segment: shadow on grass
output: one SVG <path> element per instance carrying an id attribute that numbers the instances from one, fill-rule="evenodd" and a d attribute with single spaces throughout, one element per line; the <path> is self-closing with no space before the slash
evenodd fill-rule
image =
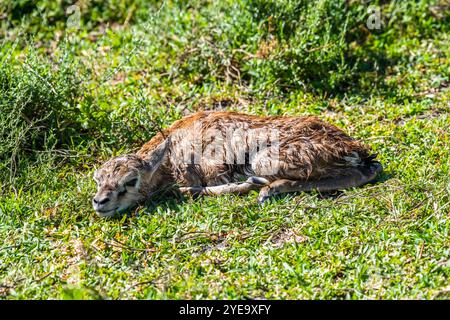
<path id="1" fill-rule="evenodd" d="M 151 214 L 159 208 L 163 208 L 165 210 L 169 210 L 173 212 L 179 212 L 181 206 L 190 200 L 198 201 L 203 196 L 197 196 L 191 197 L 182 195 L 172 190 L 164 190 L 155 198 L 151 198 L 143 204 L 144 214 Z M 303 194 L 312 194 L 316 193 L 317 199 L 322 200 L 335 200 L 345 195 L 345 190 L 335 190 L 337 191 L 325 192 L 318 192 L 314 191 L 308 192 L 292 192 L 275 195 L 268 199 L 268 201 L 276 201 Z M 363 191 L 366 186 L 375 186 L 380 185 L 391 179 L 395 175 L 390 171 L 382 171 L 377 177 L 377 178 L 356 189 Z M 254 203 L 249 204 L 249 208 L 259 208 L 264 207 L 265 203 L 261 204 L 258 204 L 255 199 Z M 137 216 L 132 209 L 117 217 L 121 217 L 125 214 L 129 217 Z"/>

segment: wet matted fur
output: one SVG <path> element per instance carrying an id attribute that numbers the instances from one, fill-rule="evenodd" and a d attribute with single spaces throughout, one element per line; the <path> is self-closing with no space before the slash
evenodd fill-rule
<path id="1" fill-rule="evenodd" d="M 125 155 L 109 160 L 95 172 L 94 177 L 99 187 L 93 201 L 94 209 L 102 216 L 109 216 L 118 211 L 123 211 L 145 200 L 162 188 L 172 187 L 186 194 L 205 195 L 218 195 L 228 193 L 243 194 L 252 190 L 260 190 L 259 202 L 263 202 L 272 195 L 291 191 L 329 191 L 360 186 L 376 178 L 377 174 L 383 170 L 381 164 L 373 159 L 377 156 L 372 154 L 369 147 L 349 136 L 337 127 L 312 116 L 257 116 L 234 112 L 214 112 L 199 112 L 175 122 L 171 127 L 159 133 L 148 142 L 135 154 Z"/>

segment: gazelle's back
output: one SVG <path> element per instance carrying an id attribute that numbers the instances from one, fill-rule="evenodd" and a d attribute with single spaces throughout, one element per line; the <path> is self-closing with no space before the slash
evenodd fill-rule
<path id="1" fill-rule="evenodd" d="M 301 179 L 306 180 L 326 178 L 344 174 L 347 167 L 362 166 L 371 159 L 368 147 L 350 137 L 340 129 L 315 117 L 256 116 L 234 112 L 199 112 L 176 122 L 168 129 L 158 135 L 143 147 L 138 154 L 144 154 L 160 143 L 166 137 L 171 137 L 174 157 L 172 163 L 176 163 L 178 173 L 177 180 L 183 184 L 198 183 L 205 185 L 214 185 L 236 181 L 249 176 L 263 176 L 270 181 L 278 179 Z M 186 158 L 197 160 L 190 163 L 180 161 L 186 154 L 186 149 L 190 152 Z M 201 144 L 201 153 L 198 148 Z M 192 156 L 192 152 L 197 154 Z"/>

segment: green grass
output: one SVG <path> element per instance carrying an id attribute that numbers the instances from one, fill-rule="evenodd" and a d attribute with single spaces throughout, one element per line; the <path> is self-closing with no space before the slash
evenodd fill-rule
<path id="1" fill-rule="evenodd" d="M 316 1 L 287 1 L 251 0 L 229 1 L 167 1 L 164 6 L 155 1 L 83 1 L 80 28 L 67 29 L 65 9 L 72 3 L 45 1 L 7 1 L 0 6 L 0 167 L 0 297 L 4 299 L 199 299 L 211 298 L 334 299 L 450 299 L 450 167 L 449 16 L 445 1 L 382 1 L 382 29 L 367 30 L 367 7 L 356 1 Z M 256 114 L 318 115 L 372 146 L 386 169 L 376 183 L 345 191 L 331 199 L 315 193 L 298 193 L 275 198 L 263 207 L 256 205 L 257 194 L 189 199 L 156 198 L 122 219 L 100 219 L 93 210 L 90 202 L 96 188 L 91 176 L 96 166 L 114 155 L 134 151 L 163 127 L 191 112 L 218 109 L 238 110 Z"/>

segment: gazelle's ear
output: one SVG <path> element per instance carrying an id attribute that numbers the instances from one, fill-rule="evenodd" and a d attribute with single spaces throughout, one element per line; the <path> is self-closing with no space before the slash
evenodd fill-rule
<path id="1" fill-rule="evenodd" d="M 151 175 L 157 170 L 163 161 L 164 158 L 168 149 L 170 142 L 169 138 L 167 138 L 152 151 L 151 151 L 149 155 L 144 158 L 144 162 L 146 163 L 146 168 L 150 171 Z"/>

